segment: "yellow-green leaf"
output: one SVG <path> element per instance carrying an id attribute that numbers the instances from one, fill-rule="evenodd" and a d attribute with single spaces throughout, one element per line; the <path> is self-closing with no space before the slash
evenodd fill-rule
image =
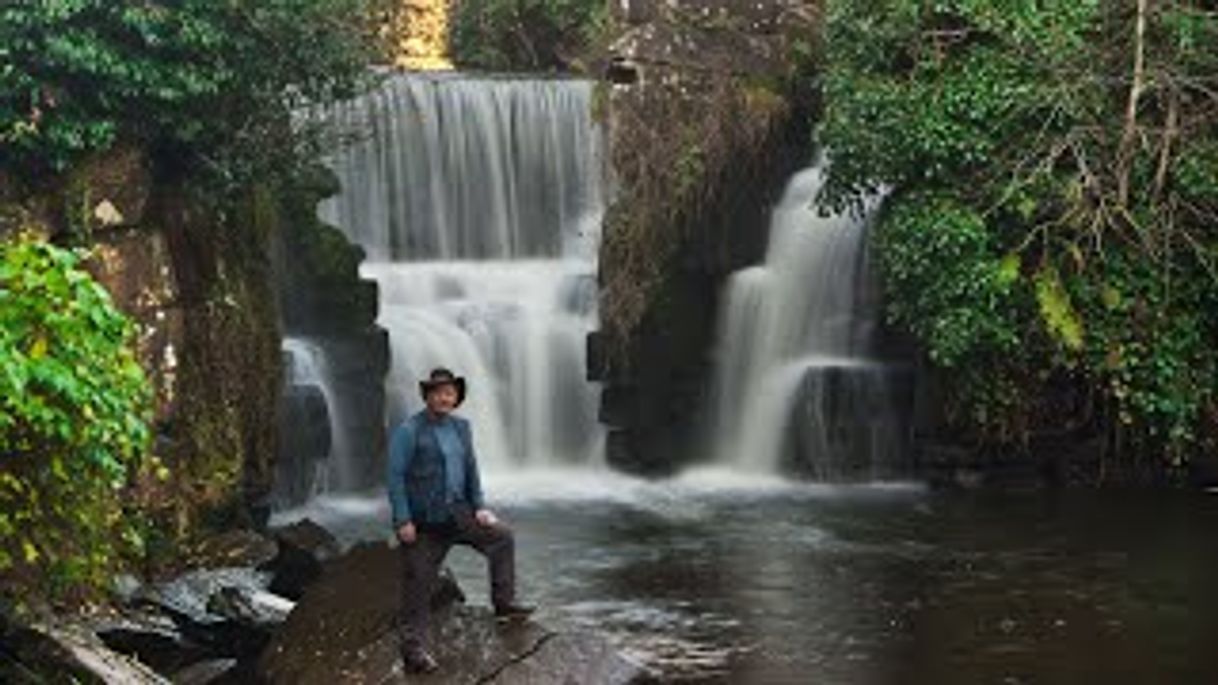
<path id="1" fill-rule="evenodd" d="M 1008 254 L 1000 261 L 997 274 L 998 283 L 1003 286 L 1009 286 L 1019 279 L 1020 271 L 1021 261 L 1018 253 L 1013 252 Z"/>
<path id="2" fill-rule="evenodd" d="M 1050 265 L 1041 269 L 1036 276 L 1036 296 L 1042 318 L 1050 335 L 1071 350 L 1078 351 L 1083 347 L 1083 324 L 1073 306 L 1056 269 Z"/>
<path id="3" fill-rule="evenodd" d="M 32 564 L 36 562 L 40 556 L 36 548 L 30 540 L 23 540 L 22 543 L 23 556 L 27 564 Z"/>
<path id="4" fill-rule="evenodd" d="M 34 360 L 39 360 L 46 356 L 48 346 L 48 342 L 45 336 L 39 336 L 31 346 L 29 353 L 29 357 Z"/>

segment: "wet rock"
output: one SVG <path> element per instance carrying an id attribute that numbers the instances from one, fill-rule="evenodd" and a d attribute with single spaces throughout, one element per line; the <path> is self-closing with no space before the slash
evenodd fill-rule
<path id="1" fill-rule="evenodd" d="M 203 568 L 257 567 L 270 562 L 278 555 L 278 544 L 275 540 L 249 530 L 232 530 L 205 540 L 194 555 L 194 562 Z"/>
<path id="2" fill-rule="evenodd" d="M 160 673 L 170 673 L 179 668 L 208 657 L 210 653 L 207 648 L 187 638 L 174 620 L 154 607 L 134 607 L 125 607 L 118 613 L 96 617 L 90 620 L 89 627 L 110 649 L 135 658 Z"/>
<path id="3" fill-rule="evenodd" d="M 206 625 L 227 622 L 227 617 L 212 612 L 208 607 L 212 596 L 225 588 L 235 588 L 251 591 L 264 591 L 269 579 L 266 573 L 247 568 L 195 569 L 169 581 L 146 586 L 136 595 L 137 600 L 162 608 L 172 615 L 178 615 L 197 624 Z"/>
<path id="4" fill-rule="evenodd" d="M 321 388 L 315 385 L 288 384 L 284 389 L 277 412 L 277 420 L 279 439 L 276 458 L 275 497 L 281 507 L 290 507 L 304 503 L 315 491 L 319 467 L 323 466 L 330 453 L 333 440 L 329 411 Z"/>
<path id="5" fill-rule="evenodd" d="M 273 530 L 271 534 L 278 544 L 279 554 L 261 569 L 272 573 L 269 591 L 292 600 L 299 600 L 306 587 L 321 576 L 323 564 L 339 556 L 341 549 L 337 539 L 327 530 L 308 518 L 284 527 Z"/>
<path id="6" fill-rule="evenodd" d="M 215 614 L 223 616 L 237 623 L 257 627 L 271 627 L 284 622 L 294 606 L 294 602 L 269 592 L 253 591 L 236 587 L 224 587 L 209 597 L 208 610 Z"/>
<path id="7" fill-rule="evenodd" d="M 112 650 L 81 620 L 69 617 L 48 617 L 20 624 L 6 618 L 0 620 L 0 682 L 22 684 L 71 682 L 92 684 L 119 683 L 126 685 L 168 685 L 169 681 L 138 661 Z"/>
<path id="8" fill-rule="evenodd" d="M 810 368 L 802 379 L 792 410 L 788 430 L 789 453 L 782 456 L 785 470 L 823 481 L 860 481 L 908 477 L 913 468 L 908 442 L 909 430 L 907 419 L 912 398 L 912 377 L 906 370 L 894 364 L 826 364 Z"/>
<path id="9" fill-rule="evenodd" d="M 237 664 L 237 660 L 229 658 L 211 659 L 198 662 L 176 672 L 172 675 L 172 680 L 175 685 L 204 685 L 217 682 L 231 675 Z"/>
<path id="10" fill-rule="evenodd" d="M 437 611 L 434 622 L 433 651 L 441 666 L 439 674 L 407 677 L 402 671 L 395 629 L 400 580 L 398 552 L 382 544 L 362 544 L 328 567 L 323 579 L 309 588 L 282 630 L 278 632 L 260 661 L 259 676 L 272 683 L 396 682 L 603 683 L 645 682 L 648 673 L 613 650 L 604 640 L 588 634 L 555 632 L 533 621 L 506 623 L 496 621 L 489 610 L 450 605 Z"/>

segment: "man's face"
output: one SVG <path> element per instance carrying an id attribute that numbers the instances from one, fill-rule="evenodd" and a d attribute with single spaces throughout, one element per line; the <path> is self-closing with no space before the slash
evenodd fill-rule
<path id="1" fill-rule="evenodd" d="M 458 394 L 454 385 L 445 383 L 430 390 L 426 396 L 426 403 L 428 408 L 433 414 L 440 415 L 445 415 L 453 411 L 457 403 L 458 398 Z"/>

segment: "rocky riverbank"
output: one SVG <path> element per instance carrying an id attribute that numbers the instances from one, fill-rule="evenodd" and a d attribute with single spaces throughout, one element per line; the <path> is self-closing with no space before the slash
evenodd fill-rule
<path id="1" fill-rule="evenodd" d="M 186 684 L 459 682 L 480 683 L 638 683 L 652 680 L 647 671 L 621 655 L 604 639 L 587 633 L 557 630 L 535 622 L 499 623 L 487 609 L 464 606 L 464 594 L 449 575 L 433 600 L 437 613 L 435 644 L 442 671 L 427 677 L 408 676 L 402 672 L 394 630 L 399 584 L 397 551 L 384 544 L 360 544 L 342 554 L 334 538 L 318 525 L 305 521 L 261 535 L 247 532 L 231 533 L 207 542 L 200 550 L 199 566 L 167 580 L 144 582 L 128 575 L 117 584 L 112 605 L 83 614 L 61 615 L 46 609 L 35 609 L 18 619 L 7 613 L 0 624 L 0 681 L 21 684 L 62 682 L 66 676 L 82 683 Z"/>

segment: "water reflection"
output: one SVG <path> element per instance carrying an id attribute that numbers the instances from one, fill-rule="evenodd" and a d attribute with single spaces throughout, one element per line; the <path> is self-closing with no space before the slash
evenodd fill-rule
<path id="1" fill-rule="evenodd" d="M 599 630 L 673 681 L 769 683 L 1069 683 L 1100 679 L 1105 683 L 1206 682 L 1218 634 L 1218 552 L 1211 533 L 1218 529 L 1218 497 L 1180 493 L 939 494 L 912 487 L 855 487 L 797 486 L 769 480 L 737 484 L 712 474 L 667 484 L 648 484 L 608 474 L 562 473 L 518 479 L 496 478 L 491 491 L 513 494 L 504 510 L 519 531 L 523 592 L 544 605 L 543 620 Z M 335 503 L 320 503 L 310 512 L 350 539 L 387 536 L 382 510 L 336 513 Z M 485 573 L 475 555 L 458 550 L 449 559 L 475 602 L 485 602 Z"/>

